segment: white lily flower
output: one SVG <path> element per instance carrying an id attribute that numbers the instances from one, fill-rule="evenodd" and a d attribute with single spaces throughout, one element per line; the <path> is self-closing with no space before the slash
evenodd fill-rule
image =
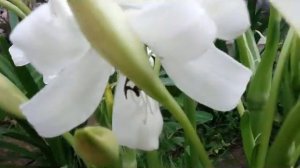
<path id="1" fill-rule="evenodd" d="M 41 136 L 48 137 L 56 136 L 68 131 L 86 120 L 94 111 L 100 101 L 109 76 L 113 68 L 100 57 L 90 46 L 88 42 L 78 28 L 66 1 L 53 0 L 48 3 L 40 6 L 21 22 L 17 26 L 10 36 L 13 46 L 9 49 L 13 59 L 18 58 L 23 61 L 19 61 L 19 66 L 29 62 L 23 60 L 29 60 L 36 69 L 47 79 L 53 75 L 57 77 L 52 81 L 29 101 L 25 103 L 21 106 L 21 110 L 28 120 L 34 127 Z"/>
<path id="2" fill-rule="evenodd" d="M 150 3 L 146 5 L 132 6 L 138 10 L 130 13 L 129 17 L 133 30 L 138 34 L 142 41 L 149 45 L 154 52 L 161 57 L 163 66 L 179 88 L 196 100 L 212 108 L 225 111 L 235 107 L 245 89 L 251 74 L 249 70 L 224 53 L 213 46 L 213 42 L 217 36 L 226 40 L 232 39 L 240 34 L 249 26 L 246 8 L 242 0 L 232 0 L 232 4 L 216 0 L 211 0 L 214 2 L 223 3 L 221 13 L 208 12 L 213 4 L 202 1 L 197 2 L 189 0 L 187 1 L 177 1 Z M 21 106 L 22 111 L 41 136 L 50 137 L 59 135 L 75 127 L 84 121 L 93 113 L 101 99 L 108 78 L 113 68 L 96 53 L 80 31 L 65 0 L 50 0 L 50 2 L 38 8 L 16 27 L 11 36 L 13 45 L 10 50 L 18 65 L 26 64 L 29 60 L 37 70 L 47 78 L 56 77 L 48 82 L 50 83 L 29 101 Z M 162 128 L 162 119 L 157 102 L 147 96 L 140 90 L 138 95 L 134 90 L 123 90 L 127 83 L 122 76 L 116 92 L 113 119 L 113 129 L 119 139 L 119 143 L 132 148 L 151 150 L 158 148 L 158 138 Z M 228 19 L 232 24 L 225 24 L 224 19 Z M 234 22 L 228 18 L 235 18 Z M 128 87 L 135 87 L 132 83 Z"/>
<path id="3" fill-rule="evenodd" d="M 285 19 L 295 30 L 298 34 L 300 37 L 300 17 L 299 19 L 300 13 L 299 9 L 300 5 L 300 1 L 298 0 L 270 0 L 271 4 L 278 10 Z"/>
<path id="4" fill-rule="evenodd" d="M 116 106 L 113 107 L 113 121 L 112 125 L 113 131 L 116 135 L 118 140 L 119 140 L 120 144 L 134 149 L 151 150 L 157 149 L 159 145 L 159 136 L 162 130 L 163 124 L 163 120 L 158 103 L 136 87 L 135 84 L 128 80 L 123 76 L 121 76 L 116 90 L 115 101 Z"/>
<path id="5" fill-rule="evenodd" d="M 103 93 L 109 77 L 113 71 L 113 67 L 111 66 L 100 56 L 93 49 L 80 31 L 68 6 L 67 1 L 61 0 L 51 0 L 51 1 L 39 7 L 35 10 L 15 28 L 10 37 L 14 45 L 9 49 L 13 59 L 18 66 L 24 65 L 30 62 L 38 71 L 42 73 L 46 80 L 50 80 L 48 84 L 43 89 L 27 102 L 21 105 L 21 109 L 26 118 L 34 127 L 41 136 L 48 137 L 54 137 L 70 130 L 85 121 L 95 110 L 102 98 Z M 157 103 L 143 93 L 143 98 L 151 101 L 140 104 L 132 95 L 129 90 L 127 99 L 123 93 L 117 92 L 116 97 L 116 102 L 114 106 L 114 116 L 119 115 L 127 118 L 114 117 L 114 131 L 123 133 L 126 137 L 119 137 L 119 143 L 134 148 L 149 150 L 158 149 L 158 138 L 161 131 L 163 121 Z M 148 112 L 144 107 L 148 102 L 150 107 L 155 103 L 155 113 L 154 117 L 147 117 L 145 122 L 140 121 L 141 117 L 135 115 L 145 116 Z M 122 80 L 118 85 L 121 89 L 125 84 Z M 139 128 L 139 131 L 128 130 L 134 127 Z M 133 125 L 123 125 L 125 121 Z M 137 140 L 142 136 L 142 140 Z"/>
<path id="6" fill-rule="evenodd" d="M 231 40 L 242 34 L 250 25 L 249 17 L 244 0 L 232 0 L 228 1 L 218 0 L 189 0 L 185 1 L 177 0 L 172 1 L 158 2 L 151 2 L 147 1 L 144 5 L 127 2 L 125 6 L 134 6 L 130 8 L 126 8 L 131 25 L 133 29 L 144 43 L 148 45 L 153 50 L 155 54 L 161 57 L 161 61 L 164 68 L 175 84 L 179 88 L 188 95 L 199 102 L 207 106 L 220 111 L 227 111 L 233 109 L 238 103 L 246 87 L 251 75 L 251 71 L 236 61 L 225 53 L 216 48 L 213 43 L 216 38 L 227 40 Z M 120 4 L 124 6 L 123 0 Z"/>

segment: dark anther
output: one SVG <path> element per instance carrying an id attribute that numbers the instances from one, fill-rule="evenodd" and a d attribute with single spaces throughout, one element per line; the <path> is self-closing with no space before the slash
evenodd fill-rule
<path id="1" fill-rule="evenodd" d="M 152 54 L 151 57 L 155 62 L 156 56 L 155 58 Z"/>
<path id="2" fill-rule="evenodd" d="M 140 89 L 136 86 L 133 87 L 129 86 L 128 85 L 129 80 L 130 81 L 127 77 L 126 79 L 124 87 L 124 92 L 126 100 L 127 98 L 127 91 L 129 90 L 133 91 L 136 95 L 138 98 L 140 95 Z"/>

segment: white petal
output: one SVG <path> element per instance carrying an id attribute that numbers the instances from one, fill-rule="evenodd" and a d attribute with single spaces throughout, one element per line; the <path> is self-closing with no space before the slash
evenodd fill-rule
<path id="1" fill-rule="evenodd" d="M 298 0 L 270 0 L 270 1 L 275 8 L 281 13 L 286 20 L 297 32 L 300 37 L 300 17 L 299 19 L 300 13 L 300 9 L 299 11 L 300 5 L 300 1 Z"/>
<path id="2" fill-rule="evenodd" d="M 250 25 L 250 21 L 248 12 L 246 4 L 244 0 L 199 0 L 209 14 L 209 16 L 215 21 L 218 30 L 217 33 L 218 38 L 220 38 L 226 40 L 231 40 L 237 37 L 247 30 L 248 29 Z"/>
<path id="3" fill-rule="evenodd" d="M 113 0 L 119 4 L 141 4 L 145 3 L 152 2 L 165 1 L 163 0 Z"/>
<path id="4" fill-rule="evenodd" d="M 93 51 L 89 51 L 85 57 L 76 60 L 62 71 L 60 75 L 58 76 L 46 86 L 28 102 L 22 105 L 21 108 L 24 114 L 28 120 L 34 127 L 41 136 L 48 137 L 53 137 L 61 134 L 75 127 L 83 122 L 93 113 L 100 101 L 109 76 L 112 68 Z"/>
<path id="5" fill-rule="evenodd" d="M 13 45 L 9 48 L 9 50 L 10 54 L 15 65 L 18 66 L 22 66 L 27 64 L 30 63 L 28 59 L 21 50 L 17 47 Z"/>
<path id="6" fill-rule="evenodd" d="M 233 109 L 238 103 L 242 95 L 245 90 L 251 75 L 251 71 L 245 67 L 223 52 L 215 48 L 212 48 L 209 50 L 199 58 L 185 62 L 177 62 L 173 60 L 166 59 L 162 61 L 162 64 L 168 74 L 174 81 L 175 85 L 196 101 L 216 110 L 223 111 L 227 111 Z"/>
<path id="7" fill-rule="evenodd" d="M 48 84 L 52 81 L 58 76 L 56 75 L 44 75 L 43 78 L 43 82 L 46 84 Z"/>
<path id="8" fill-rule="evenodd" d="M 67 20 L 71 19 L 72 21 L 73 16 L 72 12 L 69 6 L 68 7 L 68 3 L 67 0 L 49 0 L 49 3 L 51 10 L 55 16 L 63 18 Z"/>
<path id="9" fill-rule="evenodd" d="M 10 38 L 14 46 L 22 51 L 28 58 L 33 65 L 40 73 L 45 74 L 51 75 L 55 74 L 60 71 L 63 67 L 72 62 L 72 60 L 82 56 L 88 51 L 90 46 L 81 33 L 79 29 L 75 23 L 71 14 L 66 11 L 66 14 L 63 16 L 59 15 L 64 12 L 53 11 L 49 3 L 42 5 L 36 9 L 27 17 L 21 22 L 17 26 L 11 34 Z M 65 17 L 68 15 L 70 17 Z"/>
<path id="10" fill-rule="evenodd" d="M 139 96 L 131 90 L 125 90 L 125 77 L 121 76 L 119 80 L 116 92 L 113 113 L 113 125 L 112 127 L 113 131 L 117 137 L 118 142 L 122 145 L 135 149 L 147 150 L 148 151 L 157 149 L 159 145 L 159 136 L 162 131 L 163 121 L 159 107 L 159 104 L 154 100 L 141 91 Z M 126 85 L 132 88 L 134 85 L 130 80 Z"/>
<path id="11" fill-rule="evenodd" d="M 115 2 L 116 2 L 120 5 L 122 9 L 126 10 L 135 9 L 140 9 L 148 5 L 159 2 L 163 2 L 166 0 L 115 0 Z"/>
<path id="12" fill-rule="evenodd" d="M 157 3 L 149 5 L 129 16 L 130 22 L 133 29 L 144 43 L 146 43 L 159 57 L 172 57 L 173 59 L 184 60 L 197 57 L 203 53 L 207 48 L 211 47 L 216 36 L 216 28 L 214 23 L 206 14 L 205 10 L 201 8 L 197 2 L 190 0 L 184 1 L 179 0 L 171 2 Z"/>

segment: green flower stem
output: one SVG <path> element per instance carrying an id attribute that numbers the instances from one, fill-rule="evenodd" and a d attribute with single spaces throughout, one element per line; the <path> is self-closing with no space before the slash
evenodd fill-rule
<path id="1" fill-rule="evenodd" d="M 260 146 L 258 150 L 258 154 L 255 167 L 258 168 L 263 168 L 265 163 L 266 156 L 268 149 L 272 126 L 273 121 L 276 109 L 278 95 L 282 78 L 282 73 L 283 75 L 285 65 L 288 59 L 290 49 L 294 34 L 294 33 L 290 28 L 290 30 L 284 43 L 275 71 L 269 98 L 265 106 L 262 114 L 261 115 L 261 119 L 259 123 L 258 124 L 261 131 Z"/>
<path id="2" fill-rule="evenodd" d="M 194 128 L 196 128 L 196 108 L 197 104 L 194 100 L 187 96 L 186 95 L 184 101 L 184 105 L 183 109 L 185 112 L 189 120 L 193 127 Z"/>
<path id="3" fill-rule="evenodd" d="M 238 38 L 236 40 L 237 45 L 239 50 L 240 60 L 243 64 L 252 70 L 252 72 L 255 72 L 256 68 L 256 62 L 259 57 L 258 54 L 259 56 L 258 50 L 251 30 L 250 28 L 247 32 Z M 241 118 L 240 125 L 243 144 L 243 148 L 247 158 L 249 164 L 250 166 L 251 160 L 252 150 L 253 150 L 255 143 L 254 144 L 254 139 L 251 127 L 251 122 L 249 113 L 245 113 L 245 109 L 243 104 L 241 100 L 237 106 L 237 110 Z"/>
<path id="4" fill-rule="evenodd" d="M 295 142 L 294 141 L 295 149 L 293 155 L 292 154 L 290 161 L 291 165 L 295 165 L 298 161 L 300 156 L 300 131 L 298 130 Z"/>
<path id="5" fill-rule="evenodd" d="M 245 112 L 241 118 L 240 121 L 241 137 L 242 135 L 243 149 L 245 154 L 248 162 L 248 166 L 251 167 L 252 156 L 253 150 L 255 146 L 255 140 L 252 132 L 251 125 L 250 116 L 249 112 Z"/>
<path id="6" fill-rule="evenodd" d="M 196 127 L 196 108 L 197 104 L 194 100 L 187 96 L 185 96 L 184 101 L 184 105 L 183 109 L 185 112 L 191 124 L 195 130 L 197 130 Z M 190 168 L 194 168 L 199 167 L 199 159 L 197 155 L 197 153 L 193 147 L 192 149 L 192 145 L 191 142 L 186 135 L 186 141 L 187 143 L 190 147 L 190 157 L 188 157 L 188 161 L 189 165 Z"/>
<path id="7" fill-rule="evenodd" d="M 67 132 L 62 135 L 62 136 L 75 151 L 75 143 L 74 136 L 69 132 Z M 92 168 L 92 166 L 88 166 L 90 165 L 83 160 L 84 163 L 86 167 L 91 168 Z"/>
<path id="8" fill-rule="evenodd" d="M 148 168 L 163 168 L 163 166 L 162 166 L 158 151 L 156 150 L 154 151 L 150 151 L 146 153 L 147 161 Z"/>
<path id="9" fill-rule="evenodd" d="M 155 58 L 154 69 L 155 73 L 159 76 L 160 71 L 161 67 L 161 63 L 159 58 L 157 57 Z"/>
<path id="10" fill-rule="evenodd" d="M 73 149 L 73 150 L 77 150 L 75 148 L 75 141 L 74 136 L 69 132 L 67 132 L 62 135 L 62 136 Z M 93 167 L 91 166 L 87 163 L 87 162 L 83 160 L 84 163 L 86 167 L 91 168 Z"/>
<path id="11" fill-rule="evenodd" d="M 168 93 L 170 92 L 166 92 L 164 95 L 167 97 L 163 100 L 161 102 L 171 113 L 174 118 L 178 121 L 183 128 L 185 132 L 186 137 L 190 138 L 188 139 L 191 145 L 191 148 L 193 148 L 197 154 L 200 160 L 203 167 L 207 168 L 211 168 L 213 167 L 210 161 L 203 145 L 197 134 L 197 133 L 182 109 L 181 108 L 177 103 L 173 97 Z"/>
<path id="12" fill-rule="evenodd" d="M 245 109 L 242 101 L 241 100 L 237 106 L 237 110 L 241 118 L 244 114 L 245 112 Z"/>
<path id="13" fill-rule="evenodd" d="M 31 13 L 31 9 L 25 4 L 24 3 L 22 0 L 9 0 L 9 1 L 21 10 L 25 15 L 29 15 Z"/>
<path id="14" fill-rule="evenodd" d="M 162 163 L 159 156 L 159 152 L 156 150 L 152 151 L 146 152 L 147 162 L 148 168 L 163 168 Z M 157 57 L 155 57 L 154 68 L 155 73 L 159 76 L 161 66 L 160 59 Z"/>
<path id="15" fill-rule="evenodd" d="M 254 37 L 253 33 L 251 29 L 248 29 L 245 33 L 246 39 L 250 50 L 253 57 L 253 60 L 254 62 L 256 68 L 257 66 L 260 62 L 261 60 L 259 50 Z"/>
<path id="16" fill-rule="evenodd" d="M 290 57 L 291 73 L 293 89 L 295 89 L 295 91 L 300 91 L 300 55 L 300 37 L 296 36 L 294 37 L 294 41 L 292 45 L 291 58 Z"/>
<path id="17" fill-rule="evenodd" d="M 114 99 L 112 91 L 111 86 L 109 83 L 106 87 L 104 95 L 105 95 L 105 100 L 106 110 L 110 125 L 112 122 L 112 117 L 113 107 Z"/>
<path id="18" fill-rule="evenodd" d="M 266 167 L 273 167 L 288 168 L 293 166 L 294 165 L 290 165 L 291 156 L 295 155 L 293 154 L 295 153 L 289 153 L 291 152 L 291 148 L 293 144 L 297 140 L 297 136 L 299 136 L 300 129 L 299 125 L 300 117 L 300 99 L 299 99 L 296 104 L 289 113 L 282 126 L 275 140 L 268 153 L 268 155 L 266 163 Z"/>
<path id="19" fill-rule="evenodd" d="M 75 143 L 74 136 L 69 132 L 67 132 L 62 135 L 62 136 L 75 151 Z M 88 163 L 84 161 L 85 166 L 87 167 L 91 167 Z"/>
<path id="20" fill-rule="evenodd" d="M 255 65 L 254 60 L 247 41 L 246 36 L 244 33 L 243 35 L 242 35 L 236 39 L 237 45 L 239 50 L 240 60 L 242 63 L 244 65 L 252 70 L 253 73 L 255 70 Z"/>
<path id="21" fill-rule="evenodd" d="M 278 46 L 280 34 L 280 24 L 281 18 L 278 12 L 271 6 L 268 28 L 266 47 L 264 52 L 260 63 L 257 68 L 255 73 L 249 85 L 247 97 L 248 108 L 250 112 L 253 131 L 256 137 L 260 132 L 257 122 L 262 119 L 260 116 L 262 112 L 264 106 L 269 96 L 270 92 L 272 77 L 273 70 L 273 66 L 277 53 Z"/>
<path id="22" fill-rule="evenodd" d="M 185 96 L 184 103 L 184 110 L 190 122 L 194 129 L 196 129 L 196 109 L 197 103 L 192 99 L 187 96 Z M 197 153 L 197 149 L 192 147 L 193 145 L 189 138 L 187 134 L 186 135 L 187 144 L 190 145 L 190 150 L 189 165 L 191 167 L 195 166 L 194 167 L 199 165 L 199 159 Z M 154 70 L 158 75 L 160 70 L 161 66 L 161 63 L 159 58 L 157 56 L 155 59 Z M 156 165 L 159 161 L 161 167 L 161 165 L 160 160 L 156 160 Z M 151 153 L 153 154 L 146 154 L 152 156 L 155 154 Z M 154 167 L 158 167 L 156 166 L 151 166 Z M 152 159 L 152 158 L 153 157 L 149 158 Z M 156 158 L 158 157 L 157 155 Z M 151 167 L 150 165 L 149 167 Z M 148 160 L 148 157 L 147 158 Z"/>
<path id="23" fill-rule="evenodd" d="M 291 83 L 292 79 L 291 78 L 292 74 L 290 68 L 290 66 L 286 66 L 284 72 L 282 84 L 281 89 L 281 93 L 280 98 L 283 109 L 283 118 L 286 118 L 287 115 L 289 111 L 290 111 L 297 101 L 297 97 L 296 96 L 299 92 L 293 90 Z M 292 56 L 291 54 L 290 57 Z"/>
<path id="24" fill-rule="evenodd" d="M 64 139 L 68 142 L 70 146 L 72 146 L 73 149 L 74 147 L 74 138 L 72 134 L 68 132 L 67 132 L 62 135 Z"/>
<path id="25" fill-rule="evenodd" d="M 252 152 L 255 145 L 255 141 L 253 135 L 251 127 L 250 117 L 249 112 L 246 112 L 242 101 L 241 100 L 237 107 L 237 109 L 241 119 L 240 124 L 241 133 L 243 144 L 243 148 L 248 161 L 249 166 L 251 166 L 251 164 Z"/>
<path id="26" fill-rule="evenodd" d="M 137 154 L 135 150 L 127 148 L 122 148 L 121 151 L 121 156 L 122 168 L 137 168 L 137 163 L 136 156 Z"/>
<path id="27" fill-rule="evenodd" d="M 20 18 L 24 19 L 26 16 L 26 14 L 20 9 L 16 6 L 10 2 L 6 0 L 0 0 L 0 6 L 2 6 L 2 7 L 12 11 L 17 14 Z"/>

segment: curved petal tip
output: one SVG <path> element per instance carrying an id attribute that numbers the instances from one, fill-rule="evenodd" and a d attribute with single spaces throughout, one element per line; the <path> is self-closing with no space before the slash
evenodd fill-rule
<path id="1" fill-rule="evenodd" d="M 95 52 L 91 51 L 87 55 L 80 59 L 78 59 L 71 64 L 65 69 L 54 79 L 32 98 L 21 106 L 21 110 L 28 120 L 42 137 L 52 137 L 60 135 L 74 128 L 86 120 L 94 111 L 100 102 L 108 79 L 111 73 L 111 66 L 99 57 Z"/>
<path id="2" fill-rule="evenodd" d="M 250 70 L 239 63 L 225 53 L 221 51 L 216 48 L 211 48 L 199 58 L 185 62 L 174 62 L 174 60 L 163 60 L 162 64 L 165 69 L 174 82 L 176 86 L 192 98 L 201 103 L 209 107 L 219 111 L 227 111 L 231 110 L 236 107 L 239 102 L 242 95 L 246 89 L 248 83 L 250 79 L 252 73 Z"/>

